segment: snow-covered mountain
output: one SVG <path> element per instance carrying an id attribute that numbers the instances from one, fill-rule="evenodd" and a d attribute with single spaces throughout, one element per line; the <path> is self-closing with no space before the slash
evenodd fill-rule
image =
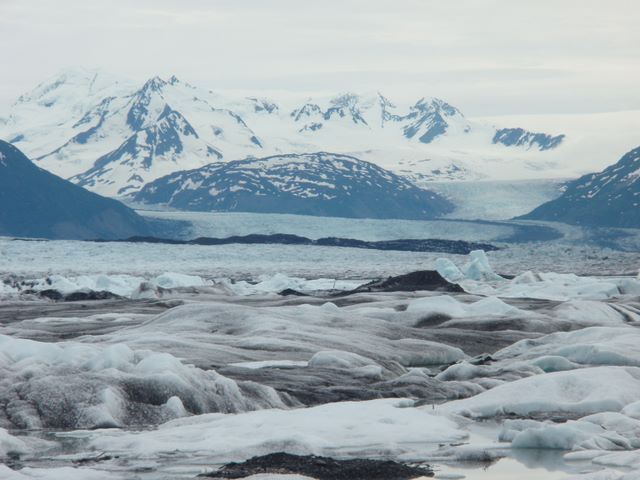
<path id="1" fill-rule="evenodd" d="M 560 145 L 565 136 L 561 135 L 554 136 L 542 133 L 535 133 L 529 132 L 521 128 L 503 128 L 496 131 L 493 140 L 494 145 L 498 143 L 508 146 L 516 146 L 535 147 L 541 151 L 553 149 Z"/>
<path id="2" fill-rule="evenodd" d="M 145 172 L 152 170 L 154 176 L 163 173 L 169 173 L 180 167 L 184 156 L 194 157 L 204 162 L 221 159 L 222 154 L 210 145 L 202 141 L 195 130 L 182 114 L 165 105 L 164 109 L 153 123 L 139 122 L 141 128 L 132 135 L 116 149 L 98 158 L 90 169 L 71 178 L 75 183 L 93 190 L 112 189 L 118 188 L 116 194 L 121 195 L 131 191 L 136 191 L 145 184 Z M 133 123 L 139 121 L 132 119 Z"/>
<path id="3" fill-rule="evenodd" d="M 114 199 L 101 197 L 35 166 L 24 154 L 10 144 L 0 141 L 0 235 L 39 237 L 62 239 L 115 239 L 148 234 L 150 230 L 145 220 L 133 211 Z"/>
<path id="4" fill-rule="evenodd" d="M 520 218 L 542 220 L 559 221 L 572 224 L 595 226 L 640 228 L 640 146 L 625 154 L 616 164 L 610 166 L 598 173 L 589 174 L 569 183 L 563 195 L 558 198 L 540 206 L 528 214 Z"/>
<path id="5" fill-rule="evenodd" d="M 350 93 L 324 97 L 276 100 L 259 96 L 231 96 L 196 87 L 173 77 L 166 79 L 154 77 L 140 85 L 99 72 L 75 69 L 66 71 L 19 98 L 0 122 L 0 137 L 16 144 L 42 167 L 99 193 L 115 196 L 137 192 L 144 184 L 175 171 L 198 168 L 213 162 L 281 154 L 329 151 L 353 155 L 420 182 L 431 180 L 493 178 L 494 174 L 510 177 L 531 177 L 531 170 L 549 170 L 555 165 L 546 158 L 550 151 L 564 146 L 563 136 L 531 132 L 518 128 L 497 128 L 490 123 L 470 120 L 457 109 L 442 100 L 426 97 L 404 104 L 396 103 L 379 93 L 361 94 Z"/>
<path id="6" fill-rule="evenodd" d="M 435 193 L 418 188 L 405 179 L 370 163 L 348 156 L 320 152 L 311 154 L 292 154 L 225 162 L 217 162 L 195 170 L 179 172 L 161 178 L 148 184 L 133 197 L 134 201 L 152 204 L 164 204 L 178 209 L 201 211 L 234 211 L 268 213 L 284 213 L 338 217 L 373 218 L 426 219 L 437 217 L 450 212 L 454 208 L 447 200 Z"/>

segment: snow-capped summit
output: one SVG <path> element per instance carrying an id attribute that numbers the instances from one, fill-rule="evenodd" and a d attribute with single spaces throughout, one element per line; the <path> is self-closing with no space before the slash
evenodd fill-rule
<path id="1" fill-rule="evenodd" d="M 77 67 L 65 69 L 41 83 L 30 91 L 22 95 L 17 99 L 16 104 L 36 104 L 42 107 L 49 108 L 53 106 L 59 101 L 67 103 L 75 96 L 75 100 L 81 101 L 88 97 L 93 98 L 103 96 L 121 84 L 127 84 L 127 81 L 100 70 Z M 134 84 L 129 84 L 130 88 Z"/>
<path id="2" fill-rule="evenodd" d="M 70 68 L 19 98 L 0 125 L 0 137 L 14 143 L 44 168 L 102 194 L 117 196 L 137 191 L 145 184 L 171 172 L 198 168 L 212 161 L 229 161 L 249 157 L 318 151 L 332 151 L 356 156 L 412 178 L 432 179 L 443 178 L 467 179 L 491 176 L 491 170 L 480 162 L 488 156 L 508 159 L 516 175 L 518 166 L 544 165 L 540 151 L 559 148 L 564 137 L 534 133 L 519 129 L 499 129 L 487 123 L 469 120 L 456 108 L 441 99 L 424 97 L 403 106 L 378 92 L 372 94 L 344 93 L 323 97 L 277 99 L 254 95 L 232 96 L 193 86 L 173 76 L 167 78 L 155 76 L 137 84 L 120 80 L 100 72 Z M 522 156 L 523 162 L 514 162 L 514 157 Z"/>
<path id="3" fill-rule="evenodd" d="M 265 112 L 263 113 L 270 114 L 277 113 L 280 107 L 275 103 L 274 103 L 267 99 L 263 98 L 251 97 L 247 97 L 248 100 L 254 103 L 254 111 L 257 113 Z"/>
<path id="4" fill-rule="evenodd" d="M 351 93 L 346 93 L 330 99 L 325 109 L 316 103 L 306 103 L 300 107 L 294 109 L 290 114 L 293 121 L 301 125 L 298 131 L 315 131 L 321 129 L 326 124 L 334 124 L 338 123 L 344 125 L 344 123 L 364 126 L 368 126 L 368 123 L 363 116 L 362 108 L 360 103 L 361 99 L 358 95 Z"/>
<path id="5" fill-rule="evenodd" d="M 542 133 L 529 132 L 521 128 L 504 128 L 496 131 L 493 140 L 494 144 L 502 144 L 506 146 L 524 146 L 528 148 L 536 148 L 541 151 L 553 149 L 560 145 L 566 135 L 558 135 L 554 136 Z"/>
<path id="6" fill-rule="evenodd" d="M 429 143 L 449 129 L 451 123 L 457 123 L 466 122 L 461 130 L 470 129 L 463 115 L 455 108 L 440 99 L 431 99 L 421 98 L 405 112 L 400 112 L 394 103 L 380 93 L 374 98 L 359 95 L 352 93 L 346 93 L 329 99 L 325 108 L 317 103 L 308 102 L 293 110 L 289 115 L 295 122 L 304 124 L 299 131 L 316 131 L 338 120 L 370 130 L 375 130 L 380 127 L 384 128 L 388 122 L 394 122 L 392 128 L 398 129 L 407 140 L 415 138 L 422 143 Z"/>
<path id="7" fill-rule="evenodd" d="M 423 98 L 416 102 L 410 109 L 410 113 L 402 117 L 393 118 L 399 122 L 403 122 L 403 135 L 409 139 L 415 138 L 422 143 L 429 144 L 439 136 L 446 134 L 450 127 L 454 125 L 458 127 L 459 133 L 468 133 L 472 128 L 458 109 L 439 99 L 435 99 L 427 100 Z"/>
<path id="8" fill-rule="evenodd" d="M 156 76 L 148 80 L 139 91 L 132 95 L 129 108 L 127 114 L 127 124 L 133 131 L 137 131 L 148 126 L 148 121 L 153 121 L 158 118 L 158 112 L 163 111 L 166 105 L 163 93 L 163 88 L 169 83 Z"/>
<path id="9" fill-rule="evenodd" d="M 77 115 L 75 121 L 60 125 L 49 125 L 38 130 L 58 132 L 58 138 L 68 138 L 65 142 L 37 156 L 36 160 L 40 166 L 68 178 L 92 190 L 111 196 L 121 195 L 137 189 L 158 177 L 179 169 L 199 167 L 222 157 L 222 150 L 240 155 L 261 150 L 259 139 L 234 112 L 215 108 L 207 102 L 208 95 L 172 76 L 168 81 L 156 76 L 147 80 L 140 88 L 106 96 Z M 30 134 L 16 138 L 17 143 L 29 144 Z M 75 116 L 67 111 L 70 118 Z"/>
<path id="10" fill-rule="evenodd" d="M 362 116 L 359 103 L 359 98 L 356 94 L 350 93 L 346 93 L 331 100 L 331 106 L 325 111 L 324 116 L 325 120 L 330 120 L 335 116 L 342 118 L 347 118 L 357 124 L 360 123 L 367 125 L 367 121 Z"/>
<path id="11" fill-rule="evenodd" d="M 115 150 L 99 158 L 91 169 L 70 179 L 79 185 L 94 190 L 105 191 L 112 195 L 120 196 L 137 190 L 145 184 L 160 175 L 170 173 L 180 168 L 181 160 L 188 154 L 191 164 L 196 157 L 202 165 L 221 158 L 222 154 L 213 147 L 200 139 L 193 127 L 181 114 L 166 104 L 157 119 L 141 130 L 137 131 Z"/>

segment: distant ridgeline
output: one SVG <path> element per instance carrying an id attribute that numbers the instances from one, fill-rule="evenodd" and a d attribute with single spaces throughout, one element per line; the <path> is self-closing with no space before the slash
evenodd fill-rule
<path id="1" fill-rule="evenodd" d="M 101 195 L 122 196 L 136 193 L 151 181 L 178 171 L 196 169 L 214 162 L 266 156 L 283 153 L 303 153 L 324 150 L 339 152 L 360 152 L 363 159 L 391 168 L 386 151 L 403 151 L 418 162 L 394 163 L 395 173 L 419 174 L 431 178 L 471 179 L 485 177 L 482 166 L 465 164 L 464 157 L 453 155 L 462 148 L 468 153 L 489 152 L 497 157 L 513 159 L 513 155 L 529 151 L 528 159 L 537 158 L 545 151 L 559 147 L 565 136 L 527 131 L 521 128 L 498 128 L 487 122 L 466 118 L 460 110 L 438 98 L 421 97 L 401 105 L 378 93 L 370 94 L 342 93 L 330 96 L 281 101 L 253 96 L 237 98 L 194 86 L 173 76 L 167 79 L 153 77 L 141 85 L 100 72 L 71 68 L 21 96 L 0 119 L 0 136 L 31 155 L 39 166 Z M 438 161 L 430 156 L 434 149 L 445 153 Z"/>
<path id="2" fill-rule="evenodd" d="M 625 154 L 619 161 L 600 172 L 586 175 L 567 184 L 565 192 L 558 198 L 542 205 L 520 218 L 525 219 L 556 221 L 585 226 L 631 228 L 640 228 L 640 146 Z"/>
<path id="3" fill-rule="evenodd" d="M 118 201 L 99 196 L 37 167 L 21 152 L 9 143 L 0 141 L 0 235 L 65 239 L 107 239 L 122 238 L 127 236 L 148 234 L 149 230 L 144 219 Z"/>

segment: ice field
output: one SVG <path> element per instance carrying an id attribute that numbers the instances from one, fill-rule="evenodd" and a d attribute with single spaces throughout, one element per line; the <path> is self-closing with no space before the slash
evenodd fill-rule
<path id="1" fill-rule="evenodd" d="M 0 244 L 0 465 L 0 479 L 181 479 L 214 472 L 222 465 L 276 452 L 350 459 L 381 459 L 432 467 L 436 478 L 628 480 L 640 477 L 640 258 L 638 254 L 564 244 L 512 244 L 492 253 L 475 252 L 468 256 L 307 246 L 255 245 L 198 246 L 1 239 Z M 367 281 L 417 270 L 433 270 L 465 291 L 377 291 L 346 294 Z M 314 478 L 273 473 L 246 476 L 255 480 Z M 288 288 L 302 295 L 279 295 Z"/>

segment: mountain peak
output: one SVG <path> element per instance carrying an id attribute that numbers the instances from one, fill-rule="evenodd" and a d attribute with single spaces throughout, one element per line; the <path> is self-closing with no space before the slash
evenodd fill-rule
<path id="1" fill-rule="evenodd" d="M 324 120 L 330 120 L 335 115 L 339 117 L 349 117 L 356 124 L 368 125 L 362 114 L 360 107 L 360 96 L 354 93 L 347 92 L 339 95 L 330 100 L 331 106 L 324 113 Z"/>
<path id="2" fill-rule="evenodd" d="M 51 107 L 59 100 L 63 100 L 65 105 L 83 104 L 87 99 L 94 99 L 112 95 L 114 86 L 119 88 L 129 86 L 128 82 L 116 76 L 104 72 L 98 69 L 93 69 L 78 67 L 73 67 L 62 70 L 19 97 L 14 105 L 18 106 L 33 102 L 42 107 Z"/>
<path id="3" fill-rule="evenodd" d="M 391 108 L 396 108 L 396 104 L 395 104 L 380 92 L 377 92 L 377 98 L 380 105 L 384 107 Z"/>
<path id="4" fill-rule="evenodd" d="M 358 94 L 351 92 L 346 92 L 337 95 L 330 100 L 331 105 L 338 106 L 353 108 L 359 103 L 360 97 Z"/>
<path id="5" fill-rule="evenodd" d="M 160 92 L 164 86 L 168 85 L 169 83 L 158 76 L 154 76 L 145 82 L 141 90 L 143 91 L 147 91 Z"/>
<path id="6" fill-rule="evenodd" d="M 263 98 L 253 97 L 247 97 L 247 99 L 253 103 L 254 108 L 254 112 L 258 113 L 263 112 L 270 114 L 274 113 L 279 111 L 279 106 L 271 100 Z"/>
<path id="7" fill-rule="evenodd" d="M 406 138 L 411 139 L 415 137 L 422 143 L 429 144 L 437 138 L 447 133 L 451 124 L 462 124 L 463 133 L 468 133 L 471 128 L 460 111 L 446 102 L 437 98 L 428 99 L 423 97 L 410 107 L 410 113 L 403 117 L 397 117 L 401 120 L 411 120 L 411 123 L 404 126 L 403 131 Z"/>
<path id="8" fill-rule="evenodd" d="M 434 112 L 442 114 L 446 116 L 454 116 L 458 115 L 463 117 L 464 116 L 459 110 L 443 100 L 436 98 L 421 97 L 410 109 L 422 112 Z"/>
<path id="9" fill-rule="evenodd" d="M 529 149 L 534 147 L 541 151 L 553 149 L 560 145 L 564 139 L 565 135 L 559 135 L 553 136 L 548 134 L 528 131 L 521 128 L 503 128 L 497 130 L 492 141 L 495 144 L 501 144 L 507 146 L 523 146 Z"/>

